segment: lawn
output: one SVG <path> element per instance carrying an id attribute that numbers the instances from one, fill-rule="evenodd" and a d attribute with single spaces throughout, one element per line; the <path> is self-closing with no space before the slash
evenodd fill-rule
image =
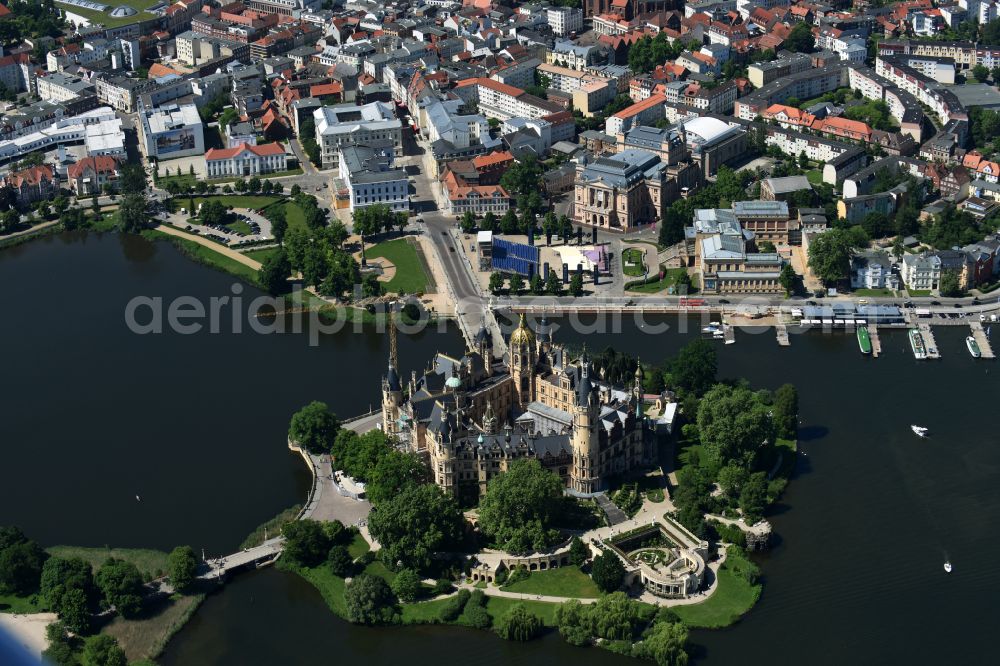
<path id="1" fill-rule="evenodd" d="M 110 16 L 110 11 L 120 5 L 115 3 L 109 4 L 107 11 L 99 11 L 62 3 L 56 0 L 56 4 L 62 9 L 86 18 L 90 19 L 92 23 L 99 23 L 109 28 L 132 24 L 142 21 L 156 19 L 155 15 L 145 12 L 148 8 L 160 2 L 160 0 L 126 0 L 120 3 L 136 9 L 138 13 L 131 16 L 118 18 Z"/>
<path id="2" fill-rule="evenodd" d="M 391 584 L 397 573 L 390 571 L 380 560 L 375 560 L 366 566 L 363 573 L 383 578 L 387 583 Z"/>
<path id="3" fill-rule="evenodd" d="M 369 544 L 361 534 L 356 534 L 352 540 L 348 547 L 348 551 L 351 557 L 355 559 L 360 557 L 370 550 Z"/>
<path id="4" fill-rule="evenodd" d="M 890 297 L 895 296 L 895 292 L 887 289 L 857 289 L 852 293 L 856 296 L 886 297 Z"/>
<path id="5" fill-rule="evenodd" d="M 672 609 L 684 623 L 693 628 L 721 628 L 732 624 L 752 608 L 759 598 L 762 586 L 758 583 L 752 584 L 734 568 L 756 567 L 730 546 L 729 553 L 718 574 L 718 589 L 705 601 L 697 604 L 673 606 Z"/>
<path id="6" fill-rule="evenodd" d="M 150 240 L 165 240 L 172 243 L 184 254 L 194 260 L 204 264 L 227 272 L 254 285 L 258 285 L 258 272 L 252 268 L 196 242 L 174 236 L 155 230 L 147 230 L 143 232 L 143 236 Z"/>
<path id="7" fill-rule="evenodd" d="M 344 598 L 345 580 L 332 574 L 328 566 L 322 565 L 315 568 L 304 568 L 292 563 L 288 558 L 283 558 L 278 561 L 278 567 L 298 574 L 319 590 L 329 608 L 337 615 L 342 618 L 347 618 L 346 604 Z"/>
<path id="8" fill-rule="evenodd" d="M 912 290 L 908 289 L 907 292 L 910 297 L 927 297 L 931 295 L 931 290 Z"/>
<path id="9" fill-rule="evenodd" d="M 279 247 L 268 247 L 268 248 L 249 250 L 243 253 L 246 256 L 256 261 L 263 263 L 268 259 L 278 253 L 282 249 Z"/>
<path id="10" fill-rule="evenodd" d="M 279 200 L 280 197 L 259 195 L 215 195 L 211 196 L 193 196 L 195 211 L 199 205 L 208 201 L 217 200 L 231 208 L 254 209 L 263 208 Z M 180 196 L 171 199 L 169 204 L 173 212 L 182 207 L 187 207 L 191 201 L 191 197 Z"/>
<path id="11" fill-rule="evenodd" d="M 21 597 L 13 595 L 6 595 L 0 594 L 0 612 L 5 613 L 26 614 L 42 612 L 47 610 L 47 606 L 43 598 L 36 593 L 28 597 Z"/>
<path id="12" fill-rule="evenodd" d="M 304 217 L 304 213 L 301 208 L 291 200 L 286 200 L 284 204 L 288 226 L 288 230 L 296 229 L 311 234 Z"/>
<path id="13" fill-rule="evenodd" d="M 815 185 L 819 185 L 823 183 L 823 176 L 821 171 L 817 169 L 813 169 L 807 171 L 805 175 L 811 184 Z"/>
<path id="14" fill-rule="evenodd" d="M 115 617 L 102 631 L 114 637 L 125 652 L 129 662 L 135 662 L 141 659 L 153 659 L 158 656 L 172 636 L 184 626 L 203 601 L 205 595 L 175 595 L 153 608 L 145 609 L 139 617 L 132 619 Z"/>
<path id="15" fill-rule="evenodd" d="M 627 276 L 638 277 L 645 275 L 645 267 L 643 259 L 643 251 L 635 248 L 630 248 L 623 251 L 622 258 L 623 273 Z"/>
<path id="16" fill-rule="evenodd" d="M 566 566 L 547 570 L 531 572 L 528 578 L 503 588 L 507 591 L 548 596 L 586 598 L 595 598 L 599 596 L 599 590 L 590 577 L 582 572 L 577 566 Z"/>
<path id="17" fill-rule="evenodd" d="M 249 235 L 253 233 L 250 227 L 246 222 L 242 220 L 237 219 L 232 222 L 228 224 L 224 225 L 225 226 L 232 231 L 238 233 L 243 233 Z"/>
<path id="18" fill-rule="evenodd" d="M 395 274 L 392 279 L 385 283 L 385 287 L 389 292 L 414 294 L 426 292 L 429 280 L 416 247 L 406 239 L 397 239 L 380 243 L 366 250 L 367 259 L 383 257 L 395 265 Z"/>
<path id="19" fill-rule="evenodd" d="M 545 626 L 556 626 L 556 614 L 559 604 L 528 600 L 523 600 L 512 598 L 487 596 L 487 603 L 486 607 L 489 614 L 495 621 L 507 612 L 509 608 L 517 604 L 523 604 L 528 611 L 541 618 Z"/>
<path id="20" fill-rule="evenodd" d="M 61 558 L 69 558 L 78 557 L 88 562 L 96 570 L 110 557 L 125 560 L 134 564 L 141 571 L 155 578 L 162 572 L 167 572 L 167 553 L 161 551 L 146 549 L 132 549 L 96 547 L 54 546 L 46 549 L 49 554 Z"/>
<path id="21" fill-rule="evenodd" d="M 654 294 L 667 289 L 676 284 L 679 277 L 682 273 L 686 273 L 686 269 L 682 268 L 671 269 L 666 270 L 662 279 L 645 284 L 630 287 L 626 290 L 630 292 L 649 294 Z M 697 289 L 692 278 L 692 284 L 688 291 L 689 294 L 695 293 Z"/>

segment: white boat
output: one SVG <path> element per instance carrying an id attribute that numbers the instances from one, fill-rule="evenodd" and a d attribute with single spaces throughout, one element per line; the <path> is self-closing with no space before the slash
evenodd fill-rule
<path id="1" fill-rule="evenodd" d="M 911 425 L 911 429 L 912 429 L 914 433 L 921 437 L 926 437 L 928 430 L 927 428 L 915 425 Z"/>
<path id="2" fill-rule="evenodd" d="M 944 566 L 944 569 L 947 573 L 951 573 L 953 569 L 952 564 L 949 562 L 945 562 L 943 566 Z"/>
<path id="3" fill-rule="evenodd" d="M 708 334 L 714 334 L 721 331 L 716 325 L 710 325 L 703 328 L 701 332 Z"/>
<path id="4" fill-rule="evenodd" d="M 974 337 L 970 335 L 966 338 L 966 342 L 967 348 L 971 356 L 975 358 L 981 358 L 981 352 L 979 347 Z"/>

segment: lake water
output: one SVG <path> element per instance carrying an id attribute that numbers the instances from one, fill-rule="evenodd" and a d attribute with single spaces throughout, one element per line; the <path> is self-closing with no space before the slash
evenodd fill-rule
<path id="1" fill-rule="evenodd" d="M 133 238 L 64 235 L 0 253 L 6 325 L 1 327 L 6 385 L 0 440 L 6 448 L 0 470 L 0 523 L 17 523 L 41 542 L 169 548 L 181 542 L 214 552 L 233 548 L 255 525 L 305 496 L 309 478 L 300 460 L 283 446 L 289 415 L 306 401 L 322 398 L 344 416 L 364 411 L 378 398 L 378 381 L 388 353 L 384 335 L 340 333 L 310 348 L 304 335 L 134 335 L 124 326 L 124 306 L 134 295 L 208 297 L 231 294 L 232 278 L 190 262 L 170 247 Z M 730 630 L 692 632 L 700 663 L 802 664 L 986 662 L 992 650 L 1000 574 L 992 559 L 1000 544 L 1000 436 L 994 423 L 1000 365 L 971 359 L 964 347 L 965 328 L 935 330 L 942 361 L 915 362 L 903 332 L 883 333 L 883 357 L 862 357 L 853 335 L 793 334 L 790 348 L 778 348 L 773 334 L 738 333 L 736 345 L 719 346 L 720 377 L 745 377 L 758 388 L 792 382 L 799 387 L 802 430 L 797 475 L 771 517 L 780 541 L 761 561 L 765 586 L 760 604 Z M 329 614 L 318 594 L 304 582 L 276 570 L 238 576 L 222 594 L 214 595 L 168 647 L 163 664 L 316 663 L 334 658 L 371 663 L 435 664 L 457 655 L 483 663 L 625 663 L 605 651 L 572 649 L 553 636 L 526 646 L 506 644 L 488 633 L 437 627 L 376 630 L 350 626 Z M 563 329 L 555 339 L 601 349 L 610 344 L 653 361 L 669 356 L 696 333 L 645 335 L 632 323 L 621 332 L 582 336 Z M 453 331 L 399 339 L 404 374 L 423 365 L 434 350 L 461 352 L 462 339 Z M 922 441 L 909 432 L 911 422 L 930 428 L 931 437 Z M 941 569 L 946 558 L 956 567 L 950 576 Z"/>

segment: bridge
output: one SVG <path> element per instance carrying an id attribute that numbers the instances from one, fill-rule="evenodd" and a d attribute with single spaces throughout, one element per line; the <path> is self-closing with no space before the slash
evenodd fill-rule
<path id="1" fill-rule="evenodd" d="M 279 556 L 283 549 L 284 537 L 279 536 L 266 541 L 261 545 L 228 555 L 220 558 L 212 559 L 202 563 L 197 576 L 198 579 L 208 581 L 222 581 L 227 573 L 248 568 L 254 568 L 272 563 Z"/>

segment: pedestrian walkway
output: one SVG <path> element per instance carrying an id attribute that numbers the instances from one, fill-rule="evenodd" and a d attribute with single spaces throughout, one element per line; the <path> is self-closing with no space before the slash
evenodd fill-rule
<path id="1" fill-rule="evenodd" d="M 174 236 L 195 242 L 220 254 L 234 260 L 255 270 L 259 270 L 262 264 L 241 253 L 215 242 L 197 235 L 188 233 L 165 224 L 160 224 L 156 229 L 168 235 Z"/>
<path id="2" fill-rule="evenodd" d="M 600 508 L 604 511 L 610 524 L 615 525 L 625 522 L 628 518 L 627 514 L 623 511 L 604 493 L 595 496 L 595 500 Z"/>

